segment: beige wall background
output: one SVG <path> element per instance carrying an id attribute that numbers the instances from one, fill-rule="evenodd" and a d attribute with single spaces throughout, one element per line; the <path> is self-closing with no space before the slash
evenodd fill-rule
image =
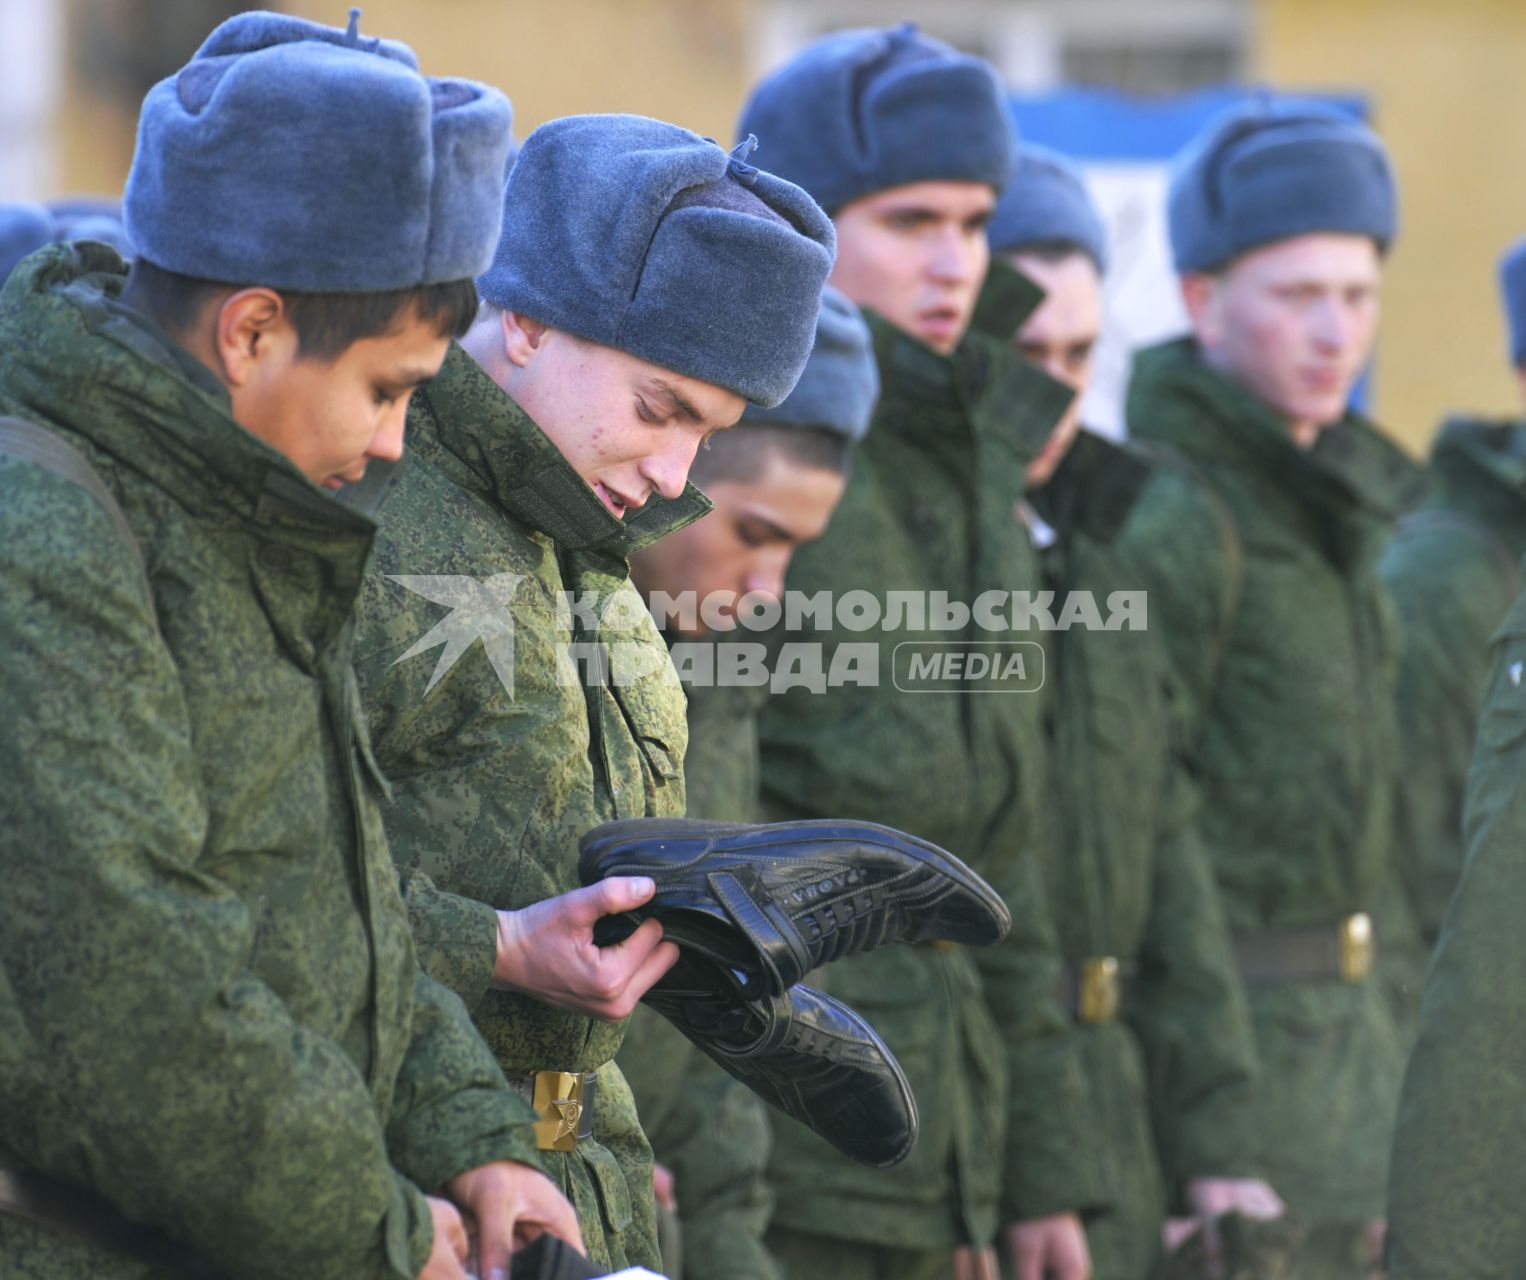
<path id="1" fill-rule="evenodd" d="M 1290 89 L 1358 89 L 1373 100 L 1377 124 L 1392 148 L 1402 185 L 1403 229 L 1389 268 L 1376 386 L 1376 414 L 1406 445 L 1422 450 L 1440 416 L 1453 409 L 1518 413 L 1520 397 L 1503 354 L 1505 340 L 1494 280 L 1497 255 L 1526 225 L 1526 4 L 1521 0 L 1251 0 L 1251 75 Z M 727 141 L 742 97 L 763 60 L 768 0 L 367 0 L 361 29 L 405 39 L 415 47 L 426 70 L 481 79 L 504 87 L 514 102 L 520 136 L 547 119 L 573 112 L 624 110 L 659 116 Z M 95 90 L 87 76 L 71 66 L 57 123 L 59 193 L 119 190 L 131 157 L 133 114 Z M 284 8 L 322 21 L 343 22 L 344 3 L 288 0 Z M 95 21 L 112 0 L 67 0 L 72 25 Z M 887 2 L 883 21 L 897 20 L 897 7 Z"/>

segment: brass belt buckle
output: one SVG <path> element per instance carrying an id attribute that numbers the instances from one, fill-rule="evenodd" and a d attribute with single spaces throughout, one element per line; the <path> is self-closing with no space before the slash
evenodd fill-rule
<path id="1" fill-rule="evenodd" d="M 1342 920 L 1339 929 L 1339 969 L 1342 980 L 1349 982 L 1358 982 L 1368 977 L 1372 971 L 1374 962 L 1374 941 L 1370 917 L 1365 913 L 1356 913 Z"/>
<path id="2" fill-rule="evenodd" d="M 1077 998 L 1077 1017 L 1080 1022 L 1089 1024 L 1108 1023 L 1115 1021 L 1118 1015 L 1120 999 L 1118 961 L 1113 957 L 1092 957 L 1082 961 L 1079 968 L 1079 984 Z"/>
<path id="3" fill-rule="evenodd" d="M 583 1074 L 555 1071 L 540 1071 L 534 1077 L 532 1104 L 540 1119 L 533 1124 L 538 1149 L 563 1152 L 576 1151 L 583 1104 L 584 1080 Z"/>

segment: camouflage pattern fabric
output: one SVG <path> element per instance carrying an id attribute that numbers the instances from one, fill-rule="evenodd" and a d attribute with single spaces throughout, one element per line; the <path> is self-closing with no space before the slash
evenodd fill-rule
<path id="1" fill-rule="evenodd" d="M 875 643 L 881 656 L 878 686 L 839 684 L 820 693 L 798 687 L 772 696 L 761 720 L 765 816 L 773 820 L 839 815 L 883 822 L 932 840 L 967 860 L 1002 893 L 1015 922 L 1004 944 L 975 951 L 929 947 L 890 948 L 834 963 L 823 975 L 827 989 L 869 1018 L 905 1069 L 919 1104 L 921 1136 L 908 1161 L 891 1171 L 858 1168 L 796 1123 L 777 1121 L 771 1176 L 778 1198 L 776 1221 L 783 1230 L 916 1251 L 990 1242 L 1003 1222 L 1104 1206 L 1111 1194 L 1084 1088 L 1077 1037 L 1054 1000 L 1060 967 L 1039 881 L 1045 791 L 1041 695 L 900 692 L 892 683 L 893 649 L 902 642 L 1011 641 L 1011 631 L 989 632 L 970 619 L 952 632 L 925 617 L 900 628 L 849 629 L 838 621 L 785 639 L 822 645 L 828 666 L 839 643 Z M 882 397 L 841 503 L 822 539 L 796 552 L 786 582 L 792 592 L 897 592 L 973 604 L 982 592 L 1039 587 L 1039 566 L 1012 512 L 1025 467 L 1069 402 L 1070 393 L 979 332 L 970 333 L 952 358 L 938 356 L 872 314 Z M 1039 291 L 1022 280 L 1020 306 L 1031 310 Z"/>
<path id="2" fill-rule="evenodd" d="M 1404 783 L 1398 788 L 1395 827 L 1397 911 L 1408 930 L 1396 930 L 1386 941 L 1385 958 L 1403 1026 L 1412 1030 L 1417 1022 L 1426 966 L 1462 864 L 1462 804 L 1491 662 L 1489 641 L 1521 589 L 1519 562 L 1526 549 L 1526 424 L 1457 418 L 1443 424 L 1432 448 L 1424 501 L 1401 523 L 1383 555 L 1379 570 L 1397 605 L 1404 641 L 1397 688 Z"/>
<path id="3" fill-rule="evenodd" d="M 115 252 L 94 244 L 50 249 L 30 258 L 0 295 L 0 411 L 49 428 L 88 457 L 125 512 L 149 568 L 152 608 L 127 543 L 87 491 L 31 463 L 0 458 L 0 684 L 9 700 L 0 735 L 5 800 L 0 849 L 0 1165 L 98 1191 L 131 1219 L 162 1227 L 230 1277 L 415 1277 L 429 1254 L 433 1230 L 422 1192 L 491 1159 L 536 1160 L 526 1104 L 508 1090 L 457 999 L 419 971 L 379 814 L 384 785 L 372 759 L 350 664 L 351 613 L 376 526 L 341 507 L 230 417 L 226 394 L 205 368 L 116 301 L 126 280 Z M 146 1267 L 85 1240 L 0 1214 L 0 1271 L 7 1275 L 140 1277 Z"/>
<path id="4" fill-rule="evenodd" d="M 1248 1015 L 1212 873 L 1196 831 L 1197 796 L 1173 744 L 1183 743 L 1182 707 L 1158 629 L 1105 631 L 1078 627 L 1046 633 L 1046 676 L 1051 690 L 1052 800 L 1059 836 L 1046 847 L 1044 880 L 1062 956 L 1073 969 L 1090 957 L 1114 957 L 1126 976 L 1121 1022 L 1083 1025 L 1079 1031 L 1089 1091 L 1119 1188 L 1114 1209 L 1087 1229 L 1096 1280 L 1134 1280 L 1148 1272 L 1159 1256 L 1162 1221 L 1167 1212 L 1188 1213 L 1182 1193 L 1193 1176 L 1253 1176 L 1256 1164 L 1246 1108 L 1254 1063 Z M 1071 593 L 1091 593 L 1100 609 L 1114 592 L 1145 590 L 1145 578 L 1126 558 L 1127 526 L 1144 491 L 1161 479 L 1162 465 L 1083 430 L 1051 480 L 1030 499 L 1056 538 L 1040 553 L 1046 586 L 1062 601 Z"/>
<path id="5" fill-rule="evenodd" d="M 1394 1280 L 1500 1280 L 1521 1275 L 1526 1255 L 1526 1221 L 1520 1212 L 1526 1137 L 1519 1120 L 1526 1103 L 1526 1019 L 1522 1015 L 1522 973 L 1526 973 L 1526 943 L 1519 910 L 1526 872 L 1521 859 L 1526 817 L 1526 602 L 1518 600 L 1497 630 L 1491 648 L 1493 670 L 1478 727 L 1477 747 L 1467 781 L 1463 838 L 1465 855 L 1460 881 L 1447 909 L 1426 985 L 1419 1034 L 1405 1078 L 1393 1152 L 1389 1208 L 1389 1276 Z"/>
<path id="6" fill-rule="evenodd" d="M 552 1009 L 528 997 L 490 989 L 498 909 L 518 908 L 577 888 L 577 841 L 586 830 L 614 817 L 677 816 L 683 813 L 684 699 L 662 640 L 627 575 L 629 549 L 703 514 L 709 506 L 696 490 L 621 522 L 608 512 L 541 431 L 460 347 L 452 347 L 440 376 L 415 397 L 409 416 L 410 459 L 388 497 L 375 562 L 361 595 L 357 664 L 377 757 L 395 788 L 387 823 L 425 968 L 461 995 L 504 1070 L 514 1076 L 544 1070 L 602 1072 L 592 1139 L 572 1153 L 543 1152 L 544 1162 L 576 1206 L 591 1259 L 615 1267 L 657 1264 L 650 1152 L 613 1059 L 625 1027 Z M 490 593 L 448 613 L 417 578 L 447 580 L 454 590 Z M 458 642 L 405 658 L 410 648 L 440 623 Z M 414 577 L 423 594 L 392 577 Z M 433 683 L 442 654 L 452 658 Z M 608 679 L 590 678 L 606 662 Z"/>
<path id="7" fill-rule="evenodd" d="M 1232 934 L 1251 936 L 1308 928 L 1332 928 L 1349 913 L 1371 910 L 1391 867 L 1391 822 L 1397 755 L 1393 702 L 1398 640 L 1393 608 L 1376 575 L 1376 559 L 1413 476 L 1413 463 L 1354 414 L 1324 431 L 1312 450 L 1296 448 L 1280 418 L 1239 385 L 1206 367 L 1190 339 L 1146 351 L 1136 361 L 1127 410 L 1132 434 L 1180 450 L 1234 526 L 1242 555 L 1237 592 L 1213 527 L 1221 516 L 1183 485 L 1144 498 L 1127 540 L 1151 580 L 1151 626 L 1163 630 L 1200 734 L 1189 759 L 1204 797 L 1199 829 L 1213 864 Z M 1391 1010 L 1378 981 L 1344 982 L 1331 978 L 1258 984 L 1247 991 L 1261 1071 L 1248 1116 L 1265 1174 L 1294 1214 L 1311 1224 L 1355 1224 L 1380 1215 L 1401 1058 Z M 1226 635 L 1224 600 L 1239 597 Z"/>

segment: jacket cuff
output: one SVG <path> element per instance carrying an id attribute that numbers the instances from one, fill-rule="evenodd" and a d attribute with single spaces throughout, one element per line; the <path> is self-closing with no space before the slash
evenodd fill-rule
<path id="1" fill-rule="evenodd" d="M 400 884 L 420 966 L 431 977 L 455 993 L 473 1015 L 490 989 L 497 958 L 498 916 L 492 905 L 439 890 L 423 873 L 413 872 L 402 875 Z"/>
<path id="2" fill-rule="evenodd" d="M 545 1172 L 531 1127 L 536 1115 L 527 1100 L 507 1089 L 477 1088 L 452 1092 L 393 1122 L 388 1135 L 394 1166 L 431 1194 L 459 1174 L 495 1161 L 512 1161 Z"/>

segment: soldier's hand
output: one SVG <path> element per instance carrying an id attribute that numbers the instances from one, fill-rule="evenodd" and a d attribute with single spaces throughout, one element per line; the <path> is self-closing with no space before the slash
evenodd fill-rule
<path id="1" fill-rule="evenodd" d="M 666 1166 L 660 1163 L 653 1163 L 653 1186 L 654 1198 L 658 1208 L 677 1213 L 678 1207 L 675 1191 L 676 1181 L 673 1172 Z"/>
<path id="2" fill-rule="evenodd" d="M 663 941 L 661 923 L 648 919 L 621 943 L 603 948 L 594 944 L 593 927 L 600 918 L 632 909 L 650 900 L 656 888 L 648 877 L 610 877 L 596 884 L 515 911 L 499 911 L 497 956 L 493 980 L 496 987 L 521 992 L 556 1007 L 613 1022 L 628 1016 L 642 996 L 677 961 L 676 945 Z"/>
<path id="3" fill-rule="evenodd" d="M 978 1250 L 970 1245 L 956 1247 L 952 1260 L 951 1280 L 1001 1280 L 999 1267 L 994 1249 L 989 1246 Z"/>
<path id="4" fill-rule="evenodd" d="M 417 1280 L 466 1280 L 465 1264 L 468 1257 L 468 1238 L 460 1213 L 452 1203 L 439 1197 L 427 1196 L 427 1201 L 434 1228 L 431 1254 Z"/>
<path id="5" fill-rule="evenodd" d="M 1084 1230 L 1078 1217 L 1073 1214 L 1062 1214 L 1018 1222 L 1007 1227 L 1005 1234 L 1010 1266 L 1017 1280 L 1090 1280 L 1092 1266 Z"/>
<path id="6" fill-rule="evenodd" d="M 474 1219 L 476 1229 L 477 1273 L 481 1280 L 506 1280 L 512 1251 L 546 1233 L 556 1235 L 582 1252 L 583 1243 L 574 1208 L 547 1177 L 529 1166 L 503 1161 L 483 1165 L 456 1176 L 445 1187 L 452 1200 Z"/>
<path id="7" fill-rule="evenodd" d="M 1198 1178 L 1188 1181 L 1186 1196 L 1201 1234 L 1205 1261 L 1212 1274 L 1219 1274 L 1224 1268 L 1218 1221 L 1224 1214 L 1237 1213 L 1243 1217 L 1261 1220 L 1279 1218 L 1285 1211 L 1285 1206 L 1270 1185 L 1259 1179 L 1217 1178 Z"/>

